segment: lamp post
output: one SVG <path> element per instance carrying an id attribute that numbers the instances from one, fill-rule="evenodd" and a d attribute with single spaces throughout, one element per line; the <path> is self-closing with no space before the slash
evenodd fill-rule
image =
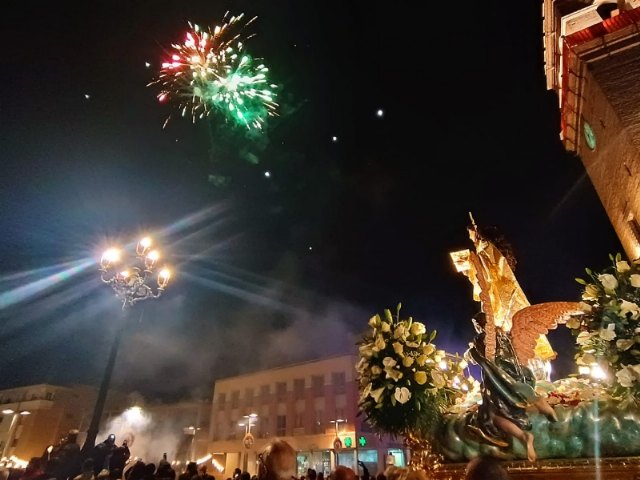
<path id="1" fill-rule="evenodd" d="M 122 302 L 122 309 L 125 313 L 132 306 L 141 301 L 160 297 L 167 286 L 171 275 L 167 268 L 163 268 L 156 273 L 156 266 L 160 256 L 159 251 L 151 249 L 153 241 L 148 236 L 139 241 L 135 249 L 135 254 L 130 265 L 120 266 L 122 252 L 115 248 L 110 248 L 103 253 L 100 263 L 101 280 L 113 289 L 117 298 Z M 121 319 L 112 344 L 104 374 L 100 385 L 90 425 L 87 431 L 87 436 L 82 448 L 84 456 L 90 455 L 94 447 L 115 363 L 125 324 Z M 158 287 L 149 286 L 154 276 Z"/>
<path id="2" fill-rule="evenodd" d="M 347 419 L 338 418 L 334 420 L 330 420 L 329 423 L 334 423 L 335 429 L 335 438 L 333 442 L 335 461 L 336 467 L 339 462 L 339 455 L 338 451 L 343 448 L 342 442 L 339 436 L 339 423 L 346 423 Z"/>
<path id="3" fill-rule="evenodd" d="M 250 450 L 254 444 L 255 440 L 251 432 L 251 428 L 257 420 L 258 416 L 256 413 L 251 413 L 242 417 L 246 420 L 237 424 L 242 427 L 243 425 L 245 428 L 245 434 L 243 438 L 243 445 L 246 450 Z M 248 465 L 248 459 L 249 453 L 248 451 L 244 453 L 243 464 L 243 471 L 247 471 Z"/>
<path id="4" fill-rule="evenodd" d="M 27 410 L 20 410 L 20 404 L 18 403 L 15 409 L 9 408 L 2 410 L 2 414 L 7 415 L 12 415 L 12 419 L 9 427 L 7 439 L 2 452 L 2 458 L 8 458 L 12 453 L 14 440 L 16 431 L 22 417 L 31 414 L 31 412 Z"/>

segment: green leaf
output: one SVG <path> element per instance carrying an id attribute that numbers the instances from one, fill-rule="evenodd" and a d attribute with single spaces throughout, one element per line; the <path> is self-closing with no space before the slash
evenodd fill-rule
<path id="1" fill-rule="evenodd" d="M 591 276 L 593 272 L 592 271 L 591 269 L 587 268 L 585 268 L 585 272 L 589 275 Z"/>
<path id="2" fill-rule="evenodd" d="M 429 336 L 429 342 L 433 341 L 435 338 L 437 334 L 437 331 L 433 329 Z"/>
<path id="3" fill-rule="evenodd" d="M 390 323 L 393 323 L 393 318 L 390 310 L 389 309 L 385 309 L 384 311 L 386 320 Z"/>
<path id="4" fill-rule="evenodd" d="M 586 286 L 587 284 L 587 282 L 581 278 L 575 278 L 575 281 L 580 284 Z"/>
<path id="5" fill-rule="evenodd" d="M 609 258 L 613 263 L 614 259 L 614 258 L 612 254 L 610 252 L 608 256 Z"/>

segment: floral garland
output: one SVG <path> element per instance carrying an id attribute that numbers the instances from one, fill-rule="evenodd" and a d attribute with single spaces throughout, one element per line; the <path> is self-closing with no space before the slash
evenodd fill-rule
<path id="1" fill-rule="evenodd" d="M 623 260 L 619 253 L 617 256 L 609 255 L 612 265 L 599 274 L 586 269 L 589 281 L 579 278 L 575 280 L 584 286 L 582 297 L 583 315 L 573 317 L 566 322 L 576 339 L 577 346 L 576 361 L 580 365 L 600 368 L 611 383 L 613 396 L 639 395 L 640 389 L 640 265 Z"/>
<path id="2" fill-rule="evenodd" d="M 465 378 L 463 371 L 467 363 L 458 356 L 450 355 L 436 347 L 432 342 L 436 336 L 436 331 L 427 332 L 425 325 L 410 318 L 400 320 L 400 305 L 398 305 L 397 314 L 393 315 L 388 309 L 384 310 L 384 319 L 376 313 L 369 321 L 372 332 L 359 343 L 360 360 L 356 366 L 360 392 L 359 407 L 372 427 L 380 433 L 388 433 L 394 436 L 405 435 L 411 432 L 428 439 L 440 424 L 443 413 L 468 391 L 474 380 Z"/>

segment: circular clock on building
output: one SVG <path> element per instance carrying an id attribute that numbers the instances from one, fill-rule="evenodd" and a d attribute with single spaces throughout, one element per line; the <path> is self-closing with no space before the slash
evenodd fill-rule
<path id="1" fill-rule="evenodd" d="M 595 150 L 596 146 L 596 137 L 594 132 L 592 128 L 589 123 L 585 120 L 583 120 L 583 130 L 585 137 L 586 142 L 588 146 L 591 150 Z"/>

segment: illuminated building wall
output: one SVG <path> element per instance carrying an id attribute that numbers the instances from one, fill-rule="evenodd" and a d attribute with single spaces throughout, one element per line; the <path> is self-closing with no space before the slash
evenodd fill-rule
<path id="1" fill-rule="evenodd" d="M 357 417 L 358 390 L 355 368 L 358 359 L 356 355 L 345 355 L 276 368 L 215 381 L 210 434 L 210 450 L 225 467 L 222 477 L 229 477 L 237 466 L 251 473 L 256 473 L 256 456 L 270 440 L 277 437 L 288 441 L 298 452 L 299 474 L 306 474 L 306 469 L 310 467 L 328 474 L 338 463 L 355 468 L 358 459 L 364 462 L 372 474 L 382 471 L 389 451 L 395 455 L 397 465 L 405 462 L 401 439 L 393 440 L 386 438 L 379 441 L 361 417 Z M 247 449 L 243 443 L 247 428 L 245 415 L 258 414 L 250 430 L 256 442 Z M 338 424 L 338 437 L 340 441 L 336 442 L 336 419 L 347 420 Z"/>
<path id="2" fill-rule="evenodd" d="M 580 157 L 628 257 L 635 259 L 640 256 L 640 197 L 638 193 L 640 166 L 640 93 L 640 32 L 637 27 L 640 20 L 640 0 L 544 0 L 543 11 L 545 69 L 548 89 L 553 89 L 558 95 L 561 118 L 561 138 L 566 150 Z"/>

